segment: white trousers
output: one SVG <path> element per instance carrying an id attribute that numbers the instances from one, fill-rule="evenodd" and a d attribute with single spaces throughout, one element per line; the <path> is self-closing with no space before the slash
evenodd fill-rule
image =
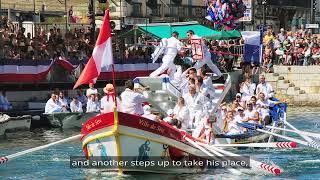
<path id="1" fill-rule="evenodd" d="M 160 67 L 150 74 L 150 77 L 156 77 L 163 73 L 166 70 L 170 71 L 169 72 L 168 77 L 169 75 L 170 79 L 173 79 L 174 78 L 174 74 L 176 71 L 176 67 L 174 63 L 174 58 L 175 60 L 176 55 L 164 55 L 162 59 L 162 65 Z"/>
<path id="2" fill-rule="evenodd" d="M 213 72 L 214 73 L 218 76 L 222 76 L 222 74 L 216 65 L 214 64 L 213 63 L 211 59 L 211 54 L 209 53 L 205 53 L 204 56 L 203 60 L 197 60 L 196 64 L 193 67 L 197 70 L 199 69 L 206 64 L 208 65 L 208 66 Z"/>

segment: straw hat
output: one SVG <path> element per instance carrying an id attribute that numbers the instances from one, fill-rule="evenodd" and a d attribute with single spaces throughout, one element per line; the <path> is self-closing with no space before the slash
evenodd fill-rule
<path id="1" fill-rule="evenodd" d="M 114 86 L 111 84 L 107 84 L 103 89 L 103 90 L 105 93 L 109 93 L 114 91 Z"/>

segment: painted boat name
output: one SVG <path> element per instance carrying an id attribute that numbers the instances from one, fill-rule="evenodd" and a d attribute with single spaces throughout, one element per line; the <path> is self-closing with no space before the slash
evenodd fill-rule
<path id="1" fill-rule="evenodd" d="M 139 121 L 139 125 L 143 126 L 150 129 L 157 131 L 160 133 L 164 133 L 165 131 L 165 129 L 160 126 L 153 123 L 151 123 L 145 120 L 141 119 Z"/>

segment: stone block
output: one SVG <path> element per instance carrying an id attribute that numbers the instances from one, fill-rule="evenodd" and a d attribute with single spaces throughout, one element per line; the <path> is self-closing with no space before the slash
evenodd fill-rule
<path id="1" fill-rule="evenodd" d="M 279 76 L 279 73 L 273 73 L 273 76 Z"/>
<path id="2" fill-rule="evenodd" d="M 299 91 L 297 91 L 293 88 L 295 87 L 289 87 L 287 90 L 286 94 L 291 96 L 298 95 L 299 95 Z"/>
<path id="3" fill-rule="evenodd" d="M 287 83 L 279 83 L 278 81 L 277 88 L 278 89 L 282 89 L 287 90 L 289 88 L 289 84 Z"/>
<path id="4" fill-rule="evenodd" d="M 295 87 L 295 84 L 293 83 L 289 83 L 289 87 Z"/>
<path id="5" fill-rule="evenodd" d="M 294 87 L 294 90 L 300 90 L 300 87 Z"/>
<path id="6" fill-rule="evenodd" d="M 299 90 L 299 94 L 306 94 L 306 91 L 302 90 Z"/>
<path id="7" fill-rule="evenodd" d="M 263 74 L 265 75 L 266 81 L 270 82 L 274 82 L 278 81 L 278 77 L 273 75 L 274 74 L 268 73 L 267 74 Z"/>
<path id="8" fill-rule="evenodd" d="M 279 80 L 283 80 L 286 79 L 282 76 L 279 76 L 278 79 Z"/>

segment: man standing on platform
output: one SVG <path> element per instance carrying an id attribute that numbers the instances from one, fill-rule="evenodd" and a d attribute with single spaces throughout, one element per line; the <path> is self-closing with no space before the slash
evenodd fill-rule
<path id="1" fill-rule="evenodd" d="M 194 66 L 197 70 L 200 70 L 202 66 L 204 66 L 206 63 L 210 69 L 218 76 L 220 77 L 223 75 L 215 64 L 214 65 L 211 59 L 211 53 L 209 52 L 209 48 L 206 46 L 201 37 L 195 35 L 193 30 L 189 30 L 187 33 L 188 41 L 197 40 L 201 39 L 202 40 L 201 44 L 203 53 L 203 59 L 198 59 Z"/>
<path id="2" fill-rule="evenodd" d="M 162 59 L 162 65 L 156 70 L 150 74 L 150 77 L 156 77 L 160 75 L 167 70 L 168 72 L 169 77 L 172 79 L 174 78 L 174 74 L 176 71 L 176 67 L 174 63 L 174 60 L 178 52 L 181 50 L 182 44 L 178 39 L 179 33 L 175 31 L 172 33 L 172 37 L 166 40 L 167 43 L 166 44 L 164 52 L 164 55 Z"/>

